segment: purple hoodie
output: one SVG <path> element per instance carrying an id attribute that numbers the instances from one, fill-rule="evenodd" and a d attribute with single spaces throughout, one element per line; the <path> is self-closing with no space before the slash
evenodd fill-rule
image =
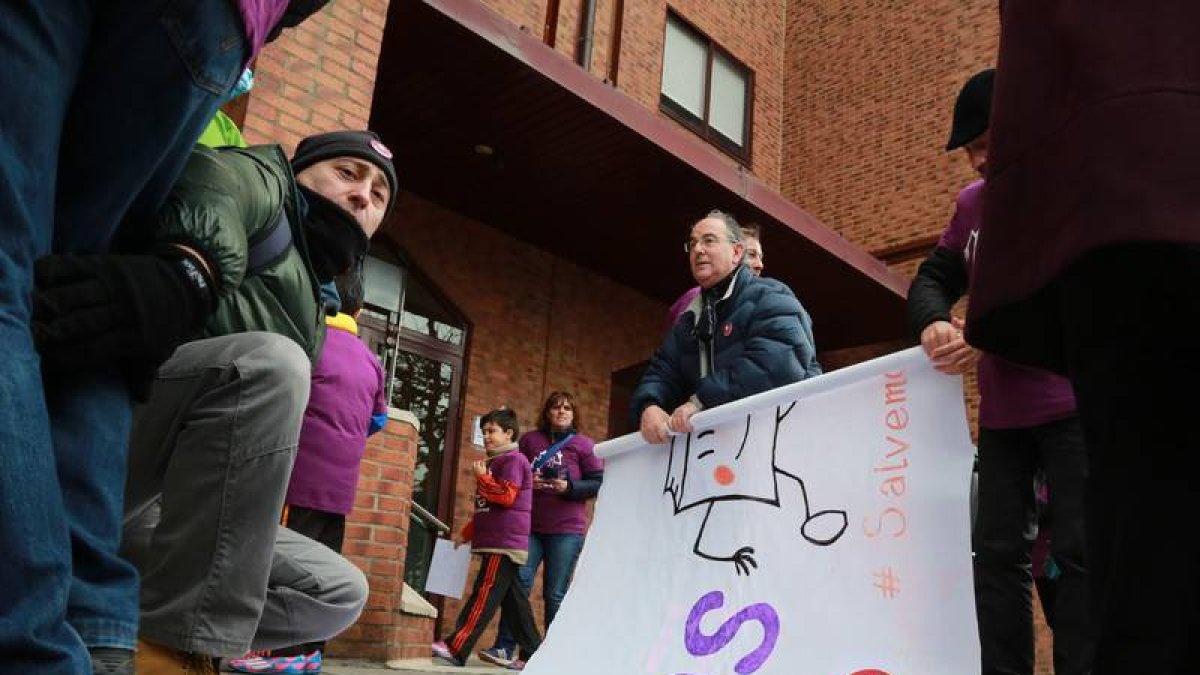
<path id="1" fill-rule="evenodd" d="M 373 415 L 386 414 L 383 370 L 375 356 L 357 336 L 357 327 L 351 317 L 341 314 L 327 320 L 329 327 L 323 349 L 313 369 L 309 402 L 304 414 L 298 450 L 286 498 L 287 504 L 333 513 L 348 514 L 353 508 L 359 469 Z"/>

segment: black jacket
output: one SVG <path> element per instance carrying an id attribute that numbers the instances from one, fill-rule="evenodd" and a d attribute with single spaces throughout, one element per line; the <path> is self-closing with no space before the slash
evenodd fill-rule
<path id="1" fill-rule="evenodd" d="M 910 335 L 918 341 L 924 328 L 935 321 L 951 321 L 951 308 L 967 290 L 969 284 L 966 262 L 961 252 L 938 246 L 920 266 L 910 286 L 907 302 Z"/>

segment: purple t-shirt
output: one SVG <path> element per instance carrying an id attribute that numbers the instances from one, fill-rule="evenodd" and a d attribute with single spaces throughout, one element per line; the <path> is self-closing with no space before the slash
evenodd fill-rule
<path id="1" fill-rule="evenodd" d="M 520 488 L 515 501 L 509 508 L 489 502 L 477 492 L 475 499 L 475 512 L 473 522 L 473 549 L 512 550 L 527 551 L 530 528 L 530 516 L 532 497 L 532 477 L 529 461 L 517 448 L 489 460 L 488 471 L 496 481 L 508 481 Z"/>
<path id="2" fill-rule="evenodd" d="M 313 369 L 309 402 L 304 414 L 297 455 L 286 497 L 287 504 L 333 513 L 349 514 L 353 507 L 360 465 L 373 414 L 386 413 L 383 370 L 377 358 L 354 333 L 331 324 L 328 330 L 323 349 Z"/>
<path id="3" fill-rule="evenodd" d="M 1050 372 L 1021 365 L 986 352 L 981 355 L 978 365 L 978 381 L 981 398 L 979 416 L 980 427 L 999 429 L 1029 427 L 1073 416 L 1077 408 L 1069 380 Z M 937 245 L 963 254 L 969 280 L 973 274 L 973 264 L 977 247 L 983 206 L 984 180 L 979 180 L 965 187 L 958 196 L 955 213 Z"/>
<path id="4" fill-rule="evenodd" d="M 693 301 L 699 294 L 701 290 L 701 286 L 695 286 L 684 293 L 672 304 L 668 311 L 667 321 L 665 325 L 665 332 L 669 333 L 679 318 Z"/>
<path id="5" fill-rule="evenodd" d="M 532 531 L 541 534 L 585 534 L 588 526 L 586 502 L 569 499 L 548 490 L 534 490 L 533 497 Z M 544 476 L 568 479 L 573 482 L 581 479 L 584 474 L 603 470 L 603 461 L 594 454 L 594 441 L 587 436 L 576 433 L 557 455 L 545 462 L 541 472 Z M 551 437 L 540 431 L 531 431 L 522 435 L 519 441 L 521 452 L 532 464 L 543 451 L 552 445 Z"/>
<path id="6" fill-rule="evenodd" d="M 268 36 L 283 16 L 289 4 L 289 0 L 237 0 L 240 13 L 243 20 L 250 49 L 247 63 L 257 55 L 264 45 Z"/>

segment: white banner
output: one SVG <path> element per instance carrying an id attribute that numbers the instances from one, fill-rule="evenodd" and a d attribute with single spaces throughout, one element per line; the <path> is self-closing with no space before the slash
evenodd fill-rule
<path id="1" fill-rule="evenodd" d="M 674 437 L 669 445 L 648 446 L 635 434 L 597 445 L 597 454 L 607 457 L 604 484 L 572 587 L 542 647 L 525 669 L 526 675 L 747 675 L 969 675 L 980 672 L 971 569 L 968 495 L 973 454 L 962 400 L 961 379 L 936 373 L 919 349 L 912 349 L 700 413 L 693 418 L 695 432 Z"/>

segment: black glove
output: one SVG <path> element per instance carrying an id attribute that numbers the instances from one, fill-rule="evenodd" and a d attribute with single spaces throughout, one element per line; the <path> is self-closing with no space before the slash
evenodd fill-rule
<path id="1" fill-rule="evenodd" d="M 118 366 L 141 376 L 154 371 L 181 344 L 199 334 L 215 307 L 211 281 L 194 261 L 181 255 L 171 258 L 154 255 L 111 255 L 89 256 L 53 255 L 36 260 L 33 312 L 33 334 L 45 368 L 50 373 Z"/>

